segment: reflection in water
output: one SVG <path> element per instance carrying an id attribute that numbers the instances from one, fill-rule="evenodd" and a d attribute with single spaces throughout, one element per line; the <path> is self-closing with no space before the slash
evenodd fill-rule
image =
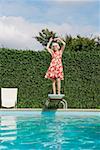
<path id="1" fill-rule="evenodd" d="M 21 150 L 47 150 L 51 149 L 58 150 L 68 150 L 75 149 L 73 150 L 84 149 L 99 149 L 100 142 L 99 138 L 100 130 L 99 132 L 100 126 L 100 117 L 98 116 L 88 116 L 76 115 L 78 116 L 72 115 L 65 114 L 67 115 L 65 115 L 61 113 L 56 114 L 58 113 L 56 111 L 48 112 L 43 111 L 42 113 L 38 112 L 32 113 L 26 112 L 29 114 L 25 115 L 25 111 L 23 115 L 7 116 L 2 115 L 0 119 L 0 124 L 1 128 L 0 133 L 0 150 L 4 149 L 11 150 L 9 149 Z"/>
<path id="2" fill-rule="evenodd" d="M 6 141 L 10 141 L 11 139 L 11 141 L 16 140 L 17 131 L 16 128 L 16 117 L 12 116 L 1 116 L 0 119 L 0 141 L 2 142 Z"/>
<path id="3" fill-rule="evenodd" d="M 42 114 L 41 118 L 41 122 L 42 120 L 44 121 L 45 119 L 45 123 L 44 127 L 45 125 L 44 129 L 45 127 L 44 135 L 46 131 L 48 133 L 48 142 L 46 141 L 45 143 L 44 141 L 44 146 L 49 147 L 47 148 L 58 150 L 62 150 L 61 144 L 62 145 L 64 139 L 63 138 L 63 131 L 64 133 L 63 129 L 63 125 L 65 125 L 65 122 L 62 121 L 60 117 L 59 119 L 59 116 L 56 115 L 56 110 L 51 111 L 47 112 L 44 111 L 46 110 L 42 111 L 41 116 Z M 67 120 L 66 123 L 67 125 Z"/>

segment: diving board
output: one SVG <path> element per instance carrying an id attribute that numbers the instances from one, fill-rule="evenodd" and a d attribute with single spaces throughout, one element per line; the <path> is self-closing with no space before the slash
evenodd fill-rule
<path id="1" fill-rule="evenodd" d="M 53 99 L 61 99 L 66 95 L 62 94 L 48 94 L 48 98 Z"/>

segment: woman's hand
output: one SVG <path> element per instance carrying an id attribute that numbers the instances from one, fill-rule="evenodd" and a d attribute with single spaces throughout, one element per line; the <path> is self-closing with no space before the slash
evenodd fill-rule
<path id="1" fill-rule="evenodd" d="M 54 38 L 54 41 L 62 41 L 62 40 L 59 36 L 58 38 Z"/>
<path id="2" fill-rule="evenodd" d="M 63 43 L 64 46 L 66 44 L 62 39 L 58 37 L 59 38 L 54 38 L 54 41 L 60 42 L 59 41 Z"/>
<path id="3" fill-rule="evenodd" d="M 52 36 L 49 40 L 51 42 L 53 40 Z"/>
<path id="4" fill-rule="evenodd" d="M 55 38 L 52 40 L 59 42 L 59 38 Z"/>
<path id="5" fill-rule="evenodd" d="M 66 44 L 64 40 L 60 38 L 58 38 L 60 42 L 61 41 L 63 44 L 64 46 Z"/>

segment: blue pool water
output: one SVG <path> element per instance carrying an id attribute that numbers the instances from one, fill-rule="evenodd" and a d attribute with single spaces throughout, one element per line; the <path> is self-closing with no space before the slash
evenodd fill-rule
<path id="1" fill-rule="evenodd" d="M 98 112 L 58 112 L 52 111 L 48 112 L 34 111 L 1 111 L 0 114 L 0 150 L 100 150 L 100 113 Z"/>

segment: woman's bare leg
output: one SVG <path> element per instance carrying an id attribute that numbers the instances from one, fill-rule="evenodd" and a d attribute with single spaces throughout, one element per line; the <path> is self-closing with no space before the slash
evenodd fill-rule
<path id="1" fill-rule="evenodd" d="M 61 82 L 60 78 L 57 78 L 57 84 L 58 94 L 60 94 Z"/>
<path id="2" fill-rule="evenodd" d="M 52 79 L 52 84 L 53 90 L 53 94 L 56 94 L 56 80 L 54 79 Z"/>

